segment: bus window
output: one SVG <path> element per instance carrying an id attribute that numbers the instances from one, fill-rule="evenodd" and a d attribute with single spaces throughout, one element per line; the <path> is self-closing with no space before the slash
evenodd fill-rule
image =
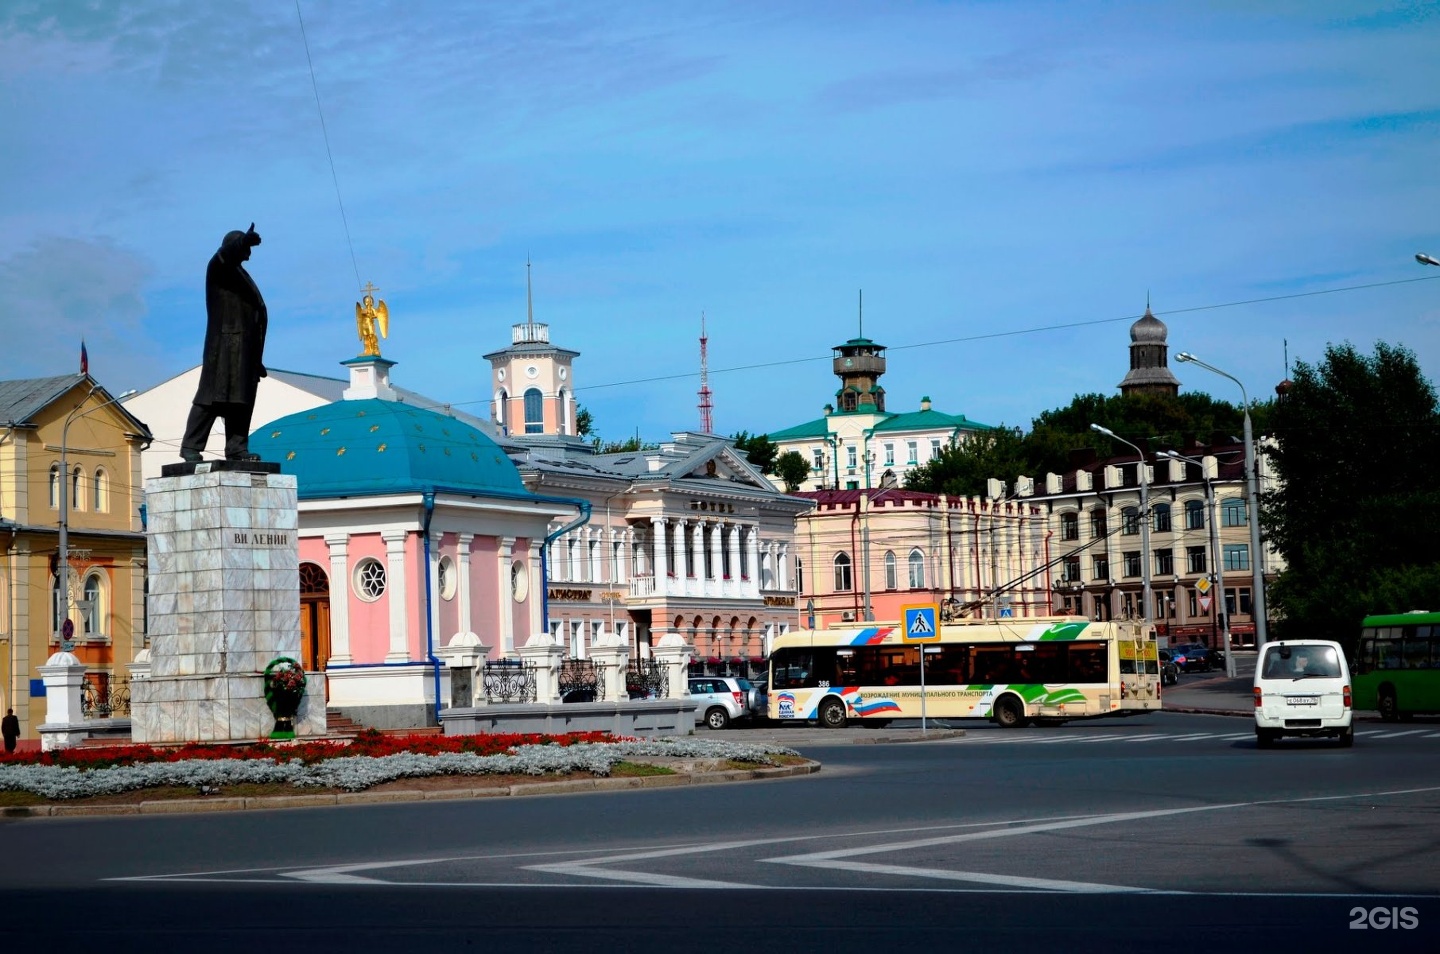
<path id="1" fill-rule="evenodd" d="M 792 650 L 779 650 L 772 658 L 772 674 L 773 682 L 772 689 L 807 688 L 816 686 L 815 677 L 814 654 L 810 651 Z"/>
<path id="2" fill-rule="evenodd" d="M 1357 668 L 1357 673 L 1365 673 L 1371 671 L 1375 668 L 1375 643 L 1374 630 L 1366 628 L 1363 632 L 1358 651 Z"/>
<path id="3" fill-rule="evenodd" d="M 972 676 L 974 682 L 982 684 L 993 684 L 1018 682 L 1018 668 L 1015 664 L 1015 654 L 1010 646 L 977 646 L 974 654 Z"/>
<path id="4" fill-rule="evenodd" d="M 1068 647 L 1068 681 L 1079 683 L 1102 683 L 1106 682 L 1105 659 L 1106 646 L 1100 643 L 1075 643 Z"/>

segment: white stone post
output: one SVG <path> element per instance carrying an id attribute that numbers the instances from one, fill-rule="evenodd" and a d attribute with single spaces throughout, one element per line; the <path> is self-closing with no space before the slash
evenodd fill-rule
<path id="1" fill-rule="evenodd" d="M 678 632 L 669 632 L 662 636 L 658 643 L 654 643 L 652 630 L 652 655 L 664 668 L 669 693 L 668 698 L 688 698 L 688 686 L 687 669 L 693 654 L 694 648 L 686 643 Z"/>
<path id="2" fill-rule="evenodd" d="M 601 635 L 590 648 L 590 655 L 599 671 L 598 675 L 603 700 L 607 702 L 621 702 L 626 701 L 625 671 L 628 663 L 629 649 L 612 630 Z"/>
<path id="3" fill-rule="evenodd" d="M 406 531 L 382 531 L 382 539 L 386 546 L 386 578 L 389 610 L 389 647 L 385 663 L 402 663 L 409 662 L 407 614 L 407 570 L 405 556 Z"/>
<path id="4" fill-rule="evenodd" d="M 531 582 L 527 589 L 525 604 L 529 612 L 529 630 L 531 640 L 538 634 L 548 639 L 548 633 L 544 633 L 544 615 L 543 610 L 548 584 L 542 571 L 543 539 L 531 539 L 528 546 L 527 577 Z M 513 601 L 507 605 L 514 605 Z"/>
<path id="5" fill-rule="evenodd" d="M 136 653 L 134 660 L 127 667 L 129 677 L 132 682 L 150 678 L 151 666 L 151 651 L 148 647 Z"/>
<path id="6" fill-rule="evenodd" d="M 38 667 L 46 690 L 46 722 L 38 727 L 42 742 L 42 750 L 47 751 L 77 745 L 88 736 L 83 724 L 82 689 L 86 666 L 75 656 L 65 650 L 52 655 L 43 666 Z"/>
<path id="7" fill-rule="evenodd" d="M 532 634 L 530 641 L 516 651 L 525 664 L 535 668 L 536 682 L 536 702 L 544 704 L 559 704 L 559 670 L 566 653 L 565 648 L 552 642 L 547 634 L 539 638 Z"/>
<path id="8" fill-rule="evenodd" d="M 330 556 L 330 595 L 331 653 L 327 665 L 342 666 L 351 664 L 348 618 L 349 598 L 351 590 L 348 566 L 348 534 L 326 534 L 324 538 Z"/>
<path id="9" fill-rule="evenodd" d="M 741 594 L 740 563 L 740 544 L 739 537 L 740 525 L 730 521 L 727 525 L 729 530 L 727 538 L 730 573 L 730 579 L 725 588 L 725 596 L 736 596 Z"/>

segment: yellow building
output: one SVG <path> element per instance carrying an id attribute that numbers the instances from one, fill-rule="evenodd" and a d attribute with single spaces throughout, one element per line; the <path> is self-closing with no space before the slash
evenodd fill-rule
<path id="1" fill-rule="evenodd" d="M 37 669 L 60 648 L 67 618 L 71 626 L 71 650 L 87 667 L 86 707 L 103 716 L 112 700 L 118 710 L 126 703 L 127 666 L 144 646 L 144 584 L 146 549 L 142 520 L 141 452 L 152 439 L 145 425 L 125 411 L 110 394 L 85 372 L 37 379 L 0 380 L 0 709 L 13 708 L 21 723 L 21 740 L 35 740 L 46 711 L 43 682 Z"/>

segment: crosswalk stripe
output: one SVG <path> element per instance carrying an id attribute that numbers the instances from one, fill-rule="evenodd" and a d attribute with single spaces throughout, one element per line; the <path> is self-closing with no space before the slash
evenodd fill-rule
<path id="1" fill-rule="evenodd" d="M 1116 732 L 1106 732 L 1097 734 L 1005 735 L 994 737 L 982 737 L 970 736 L 952 741 L 964 744 L 979 745 L 1013 744 L 1034 745 L 1066 744 L 1089 744 L 1149 742 L 1237 741 L 1253 738 L 1254 734 L 1252 730 L 1239 733 L 1197 733 L 1163 734 L 1150 733 L 1135 735 L 1127 735 Z M 1440 738 L 1440 731 L 1431 731 L 1426 728 L 1393 732 L 1369 730 L 1355 732 L 1356 737 L 1373 740 L 1413 736 L 1428 739 Z"/>
<path id="2" fill-rule="evenodd" d="M 1365 733 L 1374 738 L 1394 738 L 1421 733 L 1427 731 L 1422 728 L 1417 730 L 1409 730 L 1394 732 L 1387 732 L 1378 734 L 1372 733 Z"/>

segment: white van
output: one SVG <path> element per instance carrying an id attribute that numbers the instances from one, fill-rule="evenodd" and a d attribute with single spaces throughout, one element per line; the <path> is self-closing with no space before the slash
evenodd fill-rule
<path id="1" fill-rule="evenodd" d="M 1353 746 L 1351 679 L 1344 652 L 1337 642 L 1323 640 L 1290 640 L 1265 643 L 1258 658 L 1253 685 L 1255 726 L 1257 746 L 1268 747 L 1283 736 L 1334 736 L 1341 746 Z"/>

